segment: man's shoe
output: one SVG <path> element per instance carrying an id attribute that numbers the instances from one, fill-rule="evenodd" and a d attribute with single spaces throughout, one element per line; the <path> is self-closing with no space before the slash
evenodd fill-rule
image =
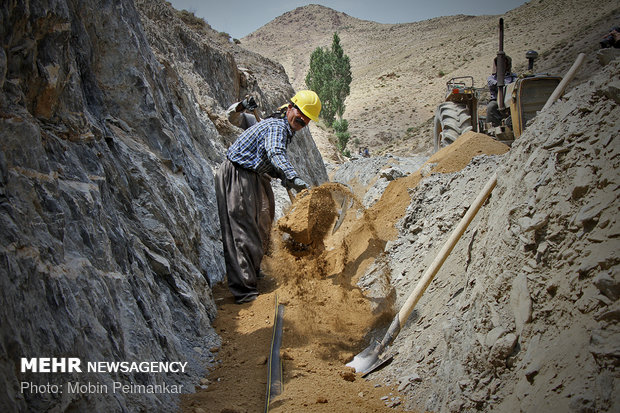
<path id="1" fill-rule="evenodd" d="M 251 294 L 241 297 L 235 299 L 235 303 L 237 304 L 241 304 L 250 302 L 256 300 L 256 299 L 258 296 L 258 294 Z"/>

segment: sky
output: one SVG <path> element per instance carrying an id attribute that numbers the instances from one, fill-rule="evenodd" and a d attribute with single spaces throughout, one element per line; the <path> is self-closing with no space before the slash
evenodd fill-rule
<path id="1" fill-rule="evenodd" d="M 296 8 L 310 4 L 319 4 L 347 14 L 355 18 L 383 23 L 407 23 L 425 20 L 436 17 L 460 14 L 473 15 L 500 15 L 523 4 L 526 0 L 327 0 L 323 1 L 317 0 L 252 0 L 234 0 L 230 1 L 214 0 L 168 0 L 177 10 L 187 10 L 202 18 L 215 30 L 228 33 L 231 37 L 240 39 L 268 23 L 277 17 Z"/>

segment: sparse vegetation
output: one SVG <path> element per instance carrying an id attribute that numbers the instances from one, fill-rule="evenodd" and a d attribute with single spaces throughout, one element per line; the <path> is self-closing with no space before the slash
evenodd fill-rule
<path id="1" fill-rule="evenodd" d="M 182 21 L 193 29 L 198 31 L 203 32 L 211 27 L 208 24 L 203 18 L 196 16 L 194 11 L 182 10 L 178 12 L 178 16 Z"/>
<path id="2" fill-rule="evenodd" d="M 219 36 L 227 41 L 230 41 L 231 39 L 231 35 L 225 32 L 219 32 L 218 34 Z"/>
<path id="3" fill-rule="evenodd" d="M 333 122 L 333 126 L 337 139 L 337 146 L 339 151 L 345 156 L 350 157 L 350 151 L 346 147 L 348 142 L 350 138 L 350 134 L 348 131 L 348 121 L 345 119 L 338 119 Z"/>
<path id="4" fill-rule="evenodd" d="M 345 109 L 344 101 L 350 92 L 350 86 L 352 79 L 349 57 L 345 54 L 340 44 L 340 39 L 337 32 L 334 32 L 331 50 L 319 47 L 315 49 L 310 58 L 310 67 L 305 79 L 305 82 L 308 88 L 316 92 L 321 100 L 322 108 L 320 116 L 325 121 L 328 126 L 333 126 L 336 114 L 341 120 Z"/>

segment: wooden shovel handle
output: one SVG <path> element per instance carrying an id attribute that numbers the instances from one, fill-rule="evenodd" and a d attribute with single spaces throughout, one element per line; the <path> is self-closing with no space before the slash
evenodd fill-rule
<path id="1" fill-rule="evenodd" d="M 410 295 L 398 314 L 400 327 L 402 328 L 407 319 L 424 292 L 447 258 L 462 235 L 490 194 L 497 182 L 497 176 L 495 173 L 481 191 L 449 238 L 422 277 L 413 291 Z"/>
<path id="2" fill-rule="evenodd" d="M 580 53 L 575 61 L 560 83 L 556 87 L 551 96 L 549 97 L 542 110 L 546 109 L 554 103 L 563 93 L 567 85 L 574 77 L 577 71 L 583 62 L 585 55 L 584 53 Z"/>

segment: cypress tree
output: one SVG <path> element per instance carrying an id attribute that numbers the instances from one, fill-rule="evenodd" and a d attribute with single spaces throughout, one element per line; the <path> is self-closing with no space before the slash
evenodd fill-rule
<path id="1" fill-rule="evenodd" d="M 318 47 L 314 50 L 310 58 L 310 67 L 305 80 L 308 88 L 315 91 L 321 100 L 322 106 L 321 117 L 328 126 L 332 126 L 336 115 L 341 119 L 345 109 L 344 101 L 350 92 L 350 84 L 352 80 L 349 57 L 345 55 L 340 43 L 340 39 L 336 31 L 333 38 L 331 50 L 327 50 L 326 48 Z"/>

